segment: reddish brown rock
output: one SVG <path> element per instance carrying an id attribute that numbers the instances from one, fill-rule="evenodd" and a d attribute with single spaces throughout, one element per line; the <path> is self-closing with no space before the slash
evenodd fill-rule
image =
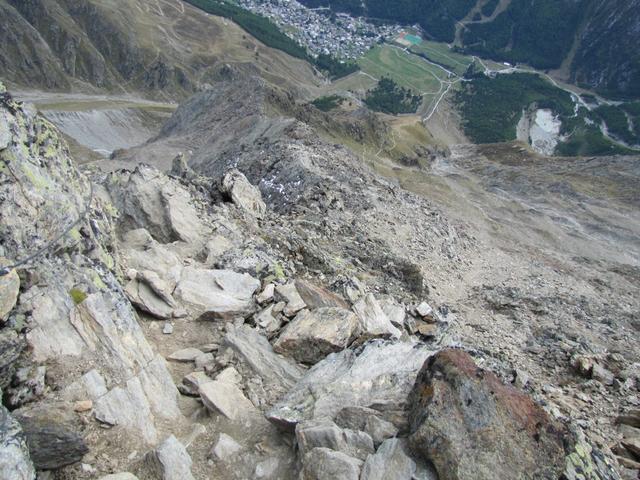
<path id="1" fill-rule="evenodd" d="M 340 296 L 324 288 L 303 280 L 296 280 L 295 283 L 296 288 L 299 294 L 309 309 L 314 309 L 324 307 L 333 307 L 346 309 L 350 308 L 349 304 Z"/>
<path id="2" fill-rule="evenodd" d="M 565 464 L 564 439 L 567 433 L 561 426 L 553 422 L 543 409 L 526 394 L 501 382 L 494 374 L 478 368 L 471 356 L 461 350 L 447 349 L 428 359 L 419 374 L 410 400 L 411 447 L 434 464 L 441 480 L 468 480 L 559 479 Z"/>

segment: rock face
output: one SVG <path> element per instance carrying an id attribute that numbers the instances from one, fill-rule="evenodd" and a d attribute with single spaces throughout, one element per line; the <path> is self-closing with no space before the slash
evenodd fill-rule
<path id="1" fill-rule="evenodd" d="M 566 434 L 530 397 L 510 386 L 505 385 L 492 373 L 479 369 L 468 354 L 460 350 L 448 349 L 440 352 L 429 359 L 420 371 L 410 398 L 411 405 L 410 418 L 412 433 L 410 437 L 412 448 L 434 464 L 441 480 L 520 479 L 558 479 L 564 468 L 564 453 L 563 440 Z"/>
<path id="2" fill-rule="evenodd" d="M 26 407 L 15 412 L 15 417 L 22 426 L 34 466 L 39 470 L 46 470 L 57 469 L 78 462 L 89 450 L 74 424 L 74 412 L 62 407 L 57 408 L 47 405 L 40 405 L 33 407 Z"/>
<path id="3" fill-rule="evenodd" d="M 332 418 L 345 407 L 369 407 L 379 412 L 382 418 L 393 423 L 398 427 L 406 428 L 406 404 L 407 398 L 413 387 L 419 370 L 428 356 L 432 353 L 425 345 L 399 342 L 394 343 L 377 340 L 366 344 L 355 351 L 350 349 L 330 355 L 310 369 L 288 394 L 283 397 L 267 414 L 268 419 L 278 425 L 292 430 L 298 422 L 326 417 Z"/>
<path id="4" fill-rule="evenodd" d="M 8 480 L 31 480 L 35 479 L 36 475 L 34 467 L 30 460 L 29 451 L 24 434 L 20 425 L 9 413 L 3 406 L 0 406 L 0 478 Z"/>
<path id="5" fill-rule="evenodd" d="M 226 173 L 222 180 L 222 192 L 228 195 L 232 201 L 236 205 L 246 212 L 256 217 L 262 217 L 266 211 L 266 206 L 262 199 L 262 196 L 259 189 L 251 184 L 244 175 L 238 169 L 233 169 Z"/>
<path id="6" fill-rule="evenodd" d="M 243 316 L 253 311 L 256 307 L 252 296 L 260 286 L 260 282 L 248 275 L 225 270 L 209 270 L 186 267 L 182 272 L 175 294 L 185 302 L 193 306 L 202 319 L 221 318 L 229 319 L 238 316 Z"/>
<path id="7" fill-rule="evenodd" d="M 351 311 L 340 308 L 324 307 L 313 311 L 303 310 L 286 326 L 275 343 L 273 348 L 277 352 L 291 356 L 300 362 L 314 364 L 330 353 L 342 350 L 348 346 L 356 337 L 359 331 L 359 325 L 357 317 Z"/>
<path id="8" fill-rule="evenodd" d="M 114 217 L 116 209 L 108 201 L 106 193 L 90 187 L 90 181 L 78 171 L 63 140 L 50 124 L 4 94 L 0 94 L 0 114 L 8 123 L 11 139 L 6 148 L 0 151 L 2 161 L 11 163 L 14 177 L 8 176 L 5 170 L 0 170 L 0 197 L 13 200 L 0 202 L 0 237 L 4 256 L 14 260 L 45 246 L 65 228 L 73 227 L 54 249 L 29 266 L 15 312 L 25 320 L 30 360 L 35 363 L 51 362 L 57 365 L 56 373 L 47 371 L 59 388 L 56 394 L 70 402 L 89 400 L 93 401 L 95 418 L 115 428 L 104 433 L 127 434 L 143 444 L 154 444 L 158 440 L 156 426 L 157 420 L 176 421 L 182 418 L 177 403 L 178 394 L 163 359 L 156 355 L 145 337 L 134 312 L 117 279 L 115 261 L 110 252 L 116 251 Z M 19 350 L 13 348 L 0 352 L 2 360 Z M 14 340 L 20 345 L 19 337 L 9 334 Z M 5 338 L 5 328 L 0 337 Z"/>

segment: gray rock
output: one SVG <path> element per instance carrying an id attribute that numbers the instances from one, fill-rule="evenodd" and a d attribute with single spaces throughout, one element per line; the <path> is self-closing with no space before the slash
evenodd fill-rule
<path id="1" fill-rule="evenodd" d="M 301 362 L 314 364 L 330 353 L 340 351 L 349 346 L 359 333 L 359 320 L 353 312 L 341 308 L 331 307 L 323 307 L 312 311 L 306 310 L 301 311 L 283 330 L 274 345 L 274 351 L 290 356 Z"/>
<path id="2" fill-rule="evenodd" d="M 406 449 L 406 445 L 404 440 L 394 438 L 384 441 L 378 449 L 376 453 L 368 456 L 362 468 L 360 480 L 411 480 L 416 472 L 416 464 L 408 455 Z"/>
<path id="3" fill-rule="evenodd" d="M 178 362 L 192 362 L 204 353 L 198 349 L 192 347 L 188 347 L 174 352 L 170 354 L 167 358 L 170 360 Z"/>
<path id="4" fill-rule="evenodd" d="M 254 471 L 254 478 L 258 480 L 265 479 L 276 478 L 274 476 L 279 466 L 279 460 L 274 457 L 262 461 L 257 464 Z"/>
<path id="5" fill-rule="evenodd" d="M 394 437 L 398 434 L 398 430 L 392 423 L 382 419 L 379 412 L 370 408 L 360 407 L 346 407 L 339 411 L 334 420 L 336 424 L 342 428 L 364 431 L 371 437 L 376 447 L 380 445 L 384 440 Z"/>
<path id="6" fill-rule="evenodd" d="M 194 307 L 199 315 L 204 319 L 215 318 L 231 319 L 235 317 L 246 315 L 254 311 L 256 306 L 252 296 L 260 286 L 260 282 L 247 274 L 240 274 L 225 270 L 210 270 L 187 267 L 183 270 L 175 292 L 176 296 Z"/>
<path id="7" fill-rule="evenodd" d="M 11 132 L 9 128 L 9 114 L 3 111 L 0 114 L 0 150 L 7 148 L 11 142 L 12 136 Z M 5 88 L 2 85 L 0 88 Z M 0 92 L 1 93 L 5 92 Z"/>
<path id="8" fill-rule="evenodd" d="M 16 270 L 11 270 L 8 274 L 0 276 L 0 324 L 5 321 L 7 317 L 16 304 L 18 297 L 20 285 L 20 280 Z M 8 264 L 8 260 L 0 256 L 0 267 Z"/>
<path id="9" fill-rule="evenodd" d="M 605 385 L 613 385 L 615 377 L 613 373 L 608 370 L 597 363 L 594 363 L 591 374 L 593 379 L 596 380 Z"/>
<path id="10" fill-rule="evenodd" d="M 176 181 L 171 179 L 161 172 L 153 168 L 141 164 L 132 172 L 123 171 L 111 173 L 105 184 L 111 195 L 112 200 L 121 215 L 120 222 L 125 231 L 136 228 L 146 228 L 154 238 L 163 243 L 170 243 L 175 241 L 194 242 L 199 241 L 202 236 L 203 230 L 198 213 L 191 203 L 191 194 Z"/>
<path id="11" fill-rule="evenodd" d="M 57 469 L 78 462 L 89 451 L 83 439 L 78 431 L 75 414 L 72 410 L 61 405 L 41 404 L 22 408 L 15 411 L 14 416 L 22 427 L 34 466 L 39 470 L 48 470 Z"/>
<path id="12" fill-rule="evenodd" d="M 152 471 L 160 478 L 164 480 L 194 480 L 191 470 L 192 460 L 185 447 L 172 435 L 153 451 L 148 453 L 146 457 L 146 461 Z"/>
<path id="13" fill-rule="evenodd" d="M 279 301 L 284 301 L 286 304 L 282 312 L 288 317 L 293 317 L 302 309 L 306 308 L 306 305 L 296 288 L 295 283 L 292 282 L 284 285 L 280 285 L 275 288 L 276 294 L 276 299 Z"/>
<path id="14" fill-rule="evenodd" d="M 262 199 L 262 196 L 259 189 L 251 184 L 241 172 L 233 168 L 224 175 L 222 182 L 222 192 L 227 194 L 231 198 L 232 202 L 246 212 L 257 217 L 262 217 L 266 212 L 266 206 Z"/>
<path id="15" fill-rule="evenodd" d="M 303 370 L 290 360 L 276 354 L 267 339 L 249 326 L 244 325 L 238 328 L 233 327 L 229 328 L 224 338 L 224 343 L 235 351 L 239 358 L 243 362 L 261 378 L 262 382 L 272 395 L 277 396 L 292 388 L 302 376 Z"/>
<path id="16" fill-rule="evenodd" d="M 303 467 L 300 476 L 300 480 L 359 480 L 360 472 L 362 461 L 349 456 L 343 453 L 326 448 L 315 448 L 306 454 L 303 460 Z"/>
<path id="17" fill-rule="evenodd" d="M 406 427 L 405 413 L 407 397 L 413 387 L 418 372 L 425 360 L 432 352 L 422 344 L 376 340 L 366 344 L 355 351 L 347 350 L 332 354 L 311 368 L 289 393 L 284 396 L 267 414 L 267 418 L 274 423 L 293 430 L 296 424 L 302 421 L 326 417 L 333 418 L 342 408 L 358 406 L 373 408 L 380 413 L 381 417 L 399 427 Z"/>
<path id="18" fill-rule="evenodd" d="M 243 447 L 239 444 L 231 437 L 225 433 L 221 433 L 216 444 L 212 450 L 212 455 L 219 460 L 227 460 L 242 450 Z"/>
<path id="19" fill-rule="evenodd" d="M 36 477 L 36 473 L 30 458 L 25 436 L 20 425 L 9 413 L 7 409 L 0 405 L 0 478 L 4 480 L 34 480 Z"/>
<path id="20" fill-rule="evenodd" d="M 177 305 L 171 294 L 172 289 L 169 283 L 159 277 L 157 273 L 152 271 L 137 272 L 136 278 L 132 279 L 125 287 L 125 292 L 130 301 L 139 309 L 148 313 L 157 318 L 166 319 L 177 316 L 175 312 Z"/>
<path id="21" fill-rule="evenodd" d="M 168 335 L 172 334 L 174 330 L 174 329 L 173 325 L 169 322 L 166 322 L 163 327 L 163 331 L 162 329 L 163 334 Z"/>
<path id="22" fill-rule="evenodd" d="M 416 307 L 416 311 L 418 315 L 424 318 L 427 317 L 433 313 L 433 309 L 428 303 L 424 302 L 422 302 Z"/>
<path id="23" fill-rule="evenodd" d="M 242 391 L 235 385 L 221 381 L 216 380 L 200 385 L 199 392 L 201 398 L 205 406 L 211 411 L 215 413 L 220 413 L 231 420 L 235 420 L 241 417 L 245 417 L 255 411 L 255 407 L 244 395 Z"/>
<path id="24" fill-rule="evenodd" d="M 207 256 L 205 264 L 208 266 L 214 265 L 220 257 L 233 248 L 233 243 L 228 239 L 222 235 L 216 234 L 211 237 L 205 247 Z"/>
<path id="25" fill-rule="evenodd" d="M 360 341 L 367 340 L 373 338 L 399 338 L 401 335 L 401 331 L 393 325 L 378 303 L 373 294 L 368 294 L 363 298 L 355 303 L 353 308 L 357 315 L 360 323 L 361 337 Z"/>
<path id="26" fill-rule="evenodd" d="M 242 382 L 242 377 L 237 370 L 233 367 L 227 367 L 216 376 L 216 380 L 240 386 Z"/>
<path id="27" fill-rule="evenodd" d="M 282 327 L 283 321 L 277 316 L 274 315 L 274 305 L 269 306 L 256 315 L 255 319 L 255 323 L 266 330 L 267 334 L 272 334 L 278 331 Z"/>
<path id="28" fill-rule="evenodd" d="M 17 361 L 22 351 L 27 347 L 27 343 L 25 339 L 24 335 L 19 335 L 14 329 L 5 328 L 0 330 L 0 389 L 5 388 L 10 385 L 18 365 Z"/>
<path id="29" fill-rule="evenodd" d="M 13 378 L 10 386 L 6 388 L 5 396 L 6 404 L 12 408 L 17 408 L 28 402 L 35 400 L 42 395 L 45 389 L 45 384 L 46 366 L 33 366 L 23 367 L 17 370 Z"/>
<path id="30" fill-rule="evenodd" d="M 183 393 L 186 393 L 193 396 L 198 396 L 199 387 L 203 384 L 213 380 L 204 372 L 200 371 L 198 372 L 193 372 L 183 377 L 182 381 L 182 385 L 185 389 L 181 389 Z"/>
<path id="31" fill-rule="evenodd" d="M 120 472 L 122 473 L 117 473 L 104 476 L 99 479 L 101 480 L 138 480 L 138 478 L 134 475 L 130 473 L 126 472 Z"/>
<path id="32" fill-rule="evenodd" d="M 374 446 L 371 437 L 365 432 L 339 428 L 336 424 L 328 420 L 313 420 L 300 423 L 296 426 L 296 438 L 300 451 L 300 455 L 304 458 L 305 454 L 315 448 L 320 447 L 327 448 L 344 453 L 350 456 L 362 460 L 366 460 L 367 456 L 374 453 Z"/>
<path id="33" fill-rule="evenodd" d="M 404 328 L 406 316 L 406 312 L 405 307 L 397 303 L 391 298 L 387 298 L 379 301 L 380 306 L 387 317 L 388 317 L 392 324 L 400 329 Z"/>
<path id="34" fill-rule="evenodd" d="M 194 359 L 194 363 L 196 368 L 198 369 L 202 369 L 209 365 L 211 365 L 215 362 L 215 358 L 213 354 L 211 353 L 202 353 Z"/>
<path id="35" fill-rule="evenodd" d="M 265 287 L 261 293 L 256 297 L 257 303 L 264 304 L 273 301 L 275 292 L 275 285 L 272 283 L 268 283 Z"/>

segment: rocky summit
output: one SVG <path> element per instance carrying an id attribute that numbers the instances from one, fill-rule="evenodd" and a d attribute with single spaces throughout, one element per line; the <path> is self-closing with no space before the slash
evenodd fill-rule
<path id="1" fill-rule="evenodd" d="M 526 2 L 451 2 L 452 12 L 431 8 L 450 23 L 454 48 L 426 39 L 432 16 L 410 29 L 394 24 L 395 14 L 380 9 L 383 25 L 368 16 L 381 1 L 341 7 L 325 2 L 110 1 L 0 0 L 0 66 L 0 135 L 0 480 L 636 480 L 640 472 L 640 158 L 602 147 L 597 156 L 553 157 L 537 154 L 525 140 L 472 145 L 461 131 L 466 121 L 444 96 L 450 90 L 469 92 L 496 76 L 509 83 L 520 68 L 474 57 L 489 48 L 483 25 L 510 27 Z M 611 101 L 577 90 L 551 101 L 537 96 L 521 115 L 573 101 L 562 121 L 582 121 L 609 140 L 611 112 L 618 107 L 629 134 L 637 128 L 636 104 L 627 99 Z M 332 55 L 364 37 L 373 48 L 359 62 L 308 53 L 294 39 L 318 43 L 327 40 L 314 26 L 326 24 L 354 38 L 331 44 Z M 576 31 L 571 57 L 582 66 L 588 44 L 602 44 L 598 19 L 614 8 L 593 1 Z M 612 68 L 599 77 L 592 61 L 578 70 L 570 62 L 543 74 L 607 87 L 636 66 Z M 426 67 L 446 72 L 438 85 L 402 83 L 402 75 Z M 381 62 L 396 62 L 411 54 L 423 63 L 394 64 L 393 79 L 368 73 L 373 54 Z M 395 96 L 422 106 L 418 113 L 374 111 Z M 514 34 L 498 60 L 514 59 L 528 41 Z M 628 37 L 634 24 L 616 11 L 611 24 L 624 23 Z M 276 13 L 309 30 L 283 29 Z M 577 133 L 564 124 L 557 134 L 569 144 Z M 615 91 L 632 92 L 634 79 L 627 74 Z M 399 35 L 399 41 L 375 37 L 382 31 Z M 490 110 L 485 123 L 501 129 Z M 616 144 L 633 154 L 632 141 Z M 600 127 L 587 116 L 599 111 Z M 384 91 L 384 85 L 397 81 L 403 85 Z M 577 2 L 562 2 L 563 12 Z"/>

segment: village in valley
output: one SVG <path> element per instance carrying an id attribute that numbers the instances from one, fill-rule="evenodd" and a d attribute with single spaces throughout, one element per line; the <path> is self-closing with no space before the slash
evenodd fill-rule
<path id="1" fill-rule="evenodd" d="M 311 9 L 294 0 L 238 0 L 239 5 L 257 14 L 267 17 L 279 26 L 285 33 L 305 47 L 314 55 L 323 54 L 330 55 L 342 59 L 357 59 L 366 53 L 371 47 L 388 39 L 394 38 L 402 32 L 402 28 L 398 25 L 391 24 L 377 25 L 370 23 L 361 18 L 354 18 L 349 15 L 341 13 L 334 13 L 326 7 Z"/>

